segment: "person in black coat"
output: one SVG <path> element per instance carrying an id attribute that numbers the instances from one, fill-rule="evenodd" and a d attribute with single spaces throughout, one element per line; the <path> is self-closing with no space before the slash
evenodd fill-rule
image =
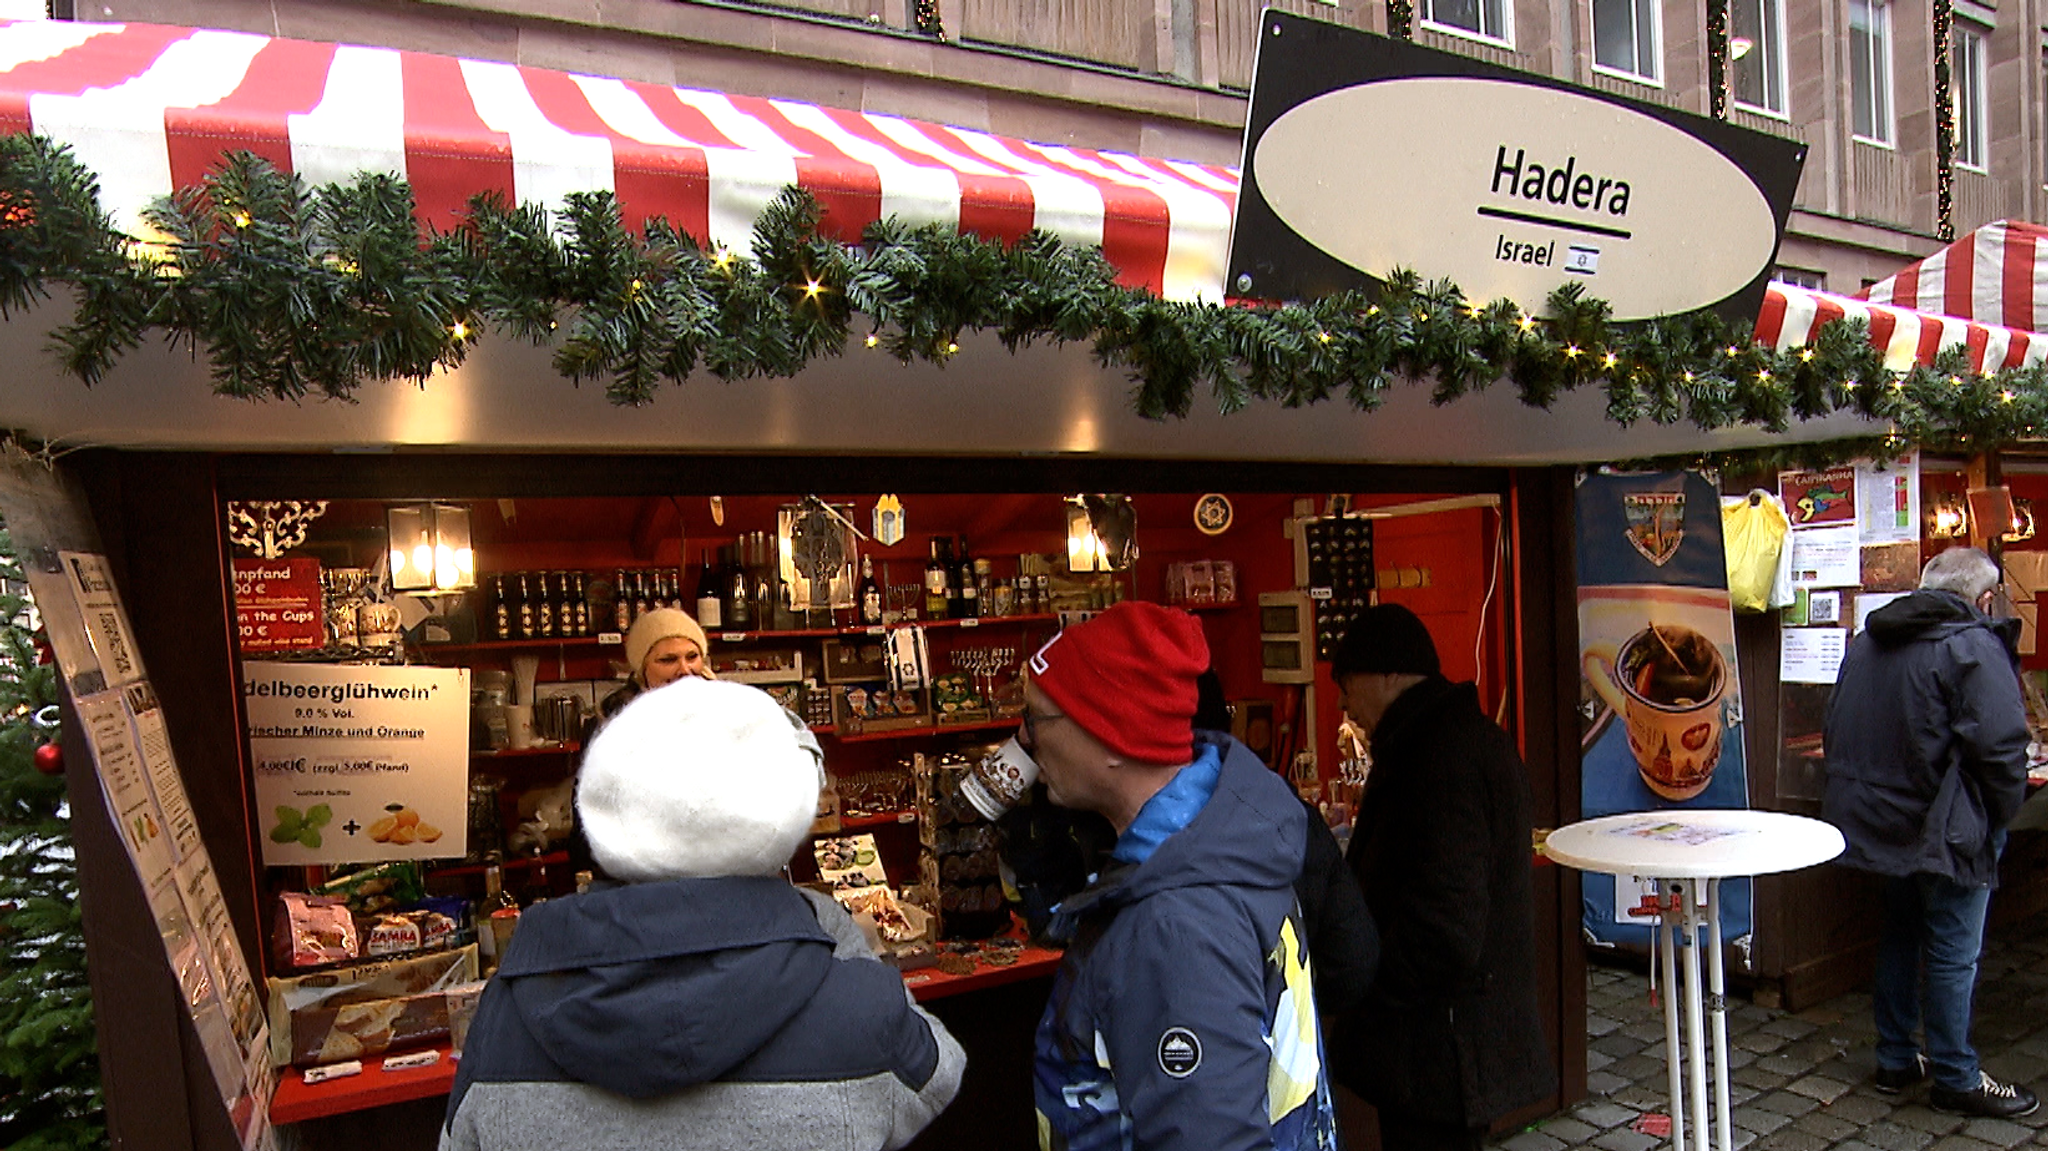
<path id="1" fill-rule="evenodd" d="M 1336 1079 L 1377 1107 L 1383 1151 L 1429 1151 L 1478 1149 L 1490 1121 L 1547 1096 L 1555 1079 L 1537 1002 L 1531 864 L 1531 802 L 1524 768 L 1511 739 L 1482 712 L 1474 685 L 1443 679 L 1434 644 L 1420 619 L 1399 605 L 1378 605 L 1355 622 L 1336 655 L 1333 671 L 1352 721 L 1370 735 L 1372 764 L 1348 856 L 1379 933 L 1381 949 L 1377 974 L 1361 1007 L 1342 1017 L 1330 1044 Z"/>

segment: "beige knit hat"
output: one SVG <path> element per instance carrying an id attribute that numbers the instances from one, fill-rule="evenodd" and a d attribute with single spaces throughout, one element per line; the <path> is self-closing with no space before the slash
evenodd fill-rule
<path id="1" fill-rule="evenodd" d="M 660 641 L 670 638 L 685 638 L 695 642 L 707 658 L 698 673 L 704 679 L 716 679 L 709 662 L 710 646 L 705 631 L 692 616 L 678 609 L 663 608 L 645 612 L 634 622 L 625 639 L 625 653 L 630 670 L 635 680 L 644 686 L 643 666 L 650 652 Z"/>

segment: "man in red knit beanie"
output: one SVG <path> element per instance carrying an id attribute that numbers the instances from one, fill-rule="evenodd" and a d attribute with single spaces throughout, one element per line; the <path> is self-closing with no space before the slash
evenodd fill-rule
<path id="1" fill-rule="evenodd" d="M 1046 934 L 1068 946 L 1038 1033 L 1034 1089 L 1047 1148 L 1304 1148 L 1334 1146 L 1335 1130 L 1314 1006 L 1306 941 L 1296 914 L 1293 882 L 1301 869 L 1306 813 L 1286 783 L 1228 735 L 1193 730 L 1198 678 L 1210 661 L 1200 622 L 1185 612 L 1129 601 L 1058 634 L 1031 658 L 1020 742 L 1037 762 L 1053 803 L 1104 815 L 1119 835 L 1109 860 L 1089 886 L 1058 905 Z"/>

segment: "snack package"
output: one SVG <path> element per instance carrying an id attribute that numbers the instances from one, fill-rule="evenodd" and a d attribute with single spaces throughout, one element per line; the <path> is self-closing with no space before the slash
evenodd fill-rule
<path id="1" fill-rule="evenodd" d="M 422 934 L 419 923 L 408 916 L 395 914 L 369 917 L 360 925 L 363 953 L 367 957 L 395 955 L 422 950 Z"/>
<path id="2" fill-rule="evenodd" d="M 391 861 L 372 865 L 330 880 L 314 889 L 314 894 L 336 896 L 345 900 L 351 911 L 359 915 L 368 915 L 414 904 L 425 894 L 420 865 L 412 861 Z"/>
<path id="3" fill-rule="evenodd" d="M 273 1061 L 278 1067 L 293 1063 L 298 1017 L 310 1012 L 326 1011 L 322 1018 L 333 1019 L 338 1007 L 404 998 L 444 990 L 479 979 L 477 949 L 473 943 L 457 949 L 364 963 L 299 976 L 268 979 L 268 1009 Z M 324 1042 L 315 1044 L 310 1037 L 305 1045 L 310 1050 L 325 1050 Z M 350 1019 L 352 1027 L 362 1020 Z"/>
<path id="4" fill-rule="evenodd" d="M 355 922 L 344 901 L 338 898 L 290 892 L 281 895 L 274 923 L 273 952 L 280 965 L 291 968 L 304 968 L 355 959 L 361 954 L 359 936 Z"/>
<path id="5" fill-rule="evenodd" d="M 832 893 L 857 920 L 863 915 L 872 920 L 882 940 L 889 945 L 911 943 L 925 938 L 930 916 L 922 908 L 899 903 L 888 887 L 871 887 L 866 889 L 836 890 Z"/>
<path id="6" fill-rule="evenodd" d="M 291 1014 L 290 1063 L 303 1066 L 376 1056 L 386 1052 L 438 1041 L 451 1037 L 451 991 L 439 990 L 403 997 L 308 1009 Z M 473 1004 L 474 1000 L 464 994 L 460 1001 Z"/>

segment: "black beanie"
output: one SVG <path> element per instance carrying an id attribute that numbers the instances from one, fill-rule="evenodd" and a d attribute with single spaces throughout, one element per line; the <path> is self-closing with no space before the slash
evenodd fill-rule
<path id="1" fill-rule="evenodd" d="M 1346 676 L 1378 673 L 1434 676 L 1440 673 L 1440 664 L 1433 640 L 1421 620 L 1408 608 L 1395 604 L 1381 604 L 1368 607 L 1350 627 L 1334 655 L 1333 676 L 1340 684 Z"/>

